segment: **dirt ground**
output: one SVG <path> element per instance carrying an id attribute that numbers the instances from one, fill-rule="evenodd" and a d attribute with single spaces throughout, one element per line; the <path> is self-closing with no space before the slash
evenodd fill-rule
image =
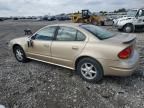
<path id="1" fill-rule="evenodd" d="M 97 84 L 88 83 L 84 81 L 77 75 L 73 71 L 56 66 L 35 61 L 31 61 L 27 63 L 20 63 L 16 61 L 13 55 L 8 48 L 8 43 L 11 39 L 19 37 L 24 36 L 24 29 L 29 28 L 33 30 L 33 32 L 46 25 L 54 23 L 60 23 L 56 21 L 52 22 L 21 21 L 5 21 L 0 23 L 0 104 L 4 105 L 8 108 L 144 108 L 144 32 L 138 33 L 134 33 L 137 37 L 137 48 L 140 54 L 140 60 L 139 65 L 133 76 L 127 77 L 105 77 L 102 81 Z M 104 28 L 114 31 L 112 32 L 117 32 L 117 30 L 110 26 Z"/>

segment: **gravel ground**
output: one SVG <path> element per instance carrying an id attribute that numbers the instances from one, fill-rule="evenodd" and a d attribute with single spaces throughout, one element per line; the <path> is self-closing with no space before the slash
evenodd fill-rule
<path id="1" fill-rule="evenodd" d="M 129 77 L 105 77 L 102 81 L 97 84 L 88 83 L 84 81 L 71 70 L 66 69 L 56 66 L 35 61 L 32 61 L 28 63 L 20 63 L 16 61 L 13 55 L 8 48 L 8 43 L 11 39 L 25 35 L 24 34 L 24 29 L 28 27 L 34 31 L 35 31 L 44 26 L 53 23 L 60 23 L 56 21 L 52 22 L 21 21 L 5 21 L 0 23 L 0 104 L 4 105 L 8 108 L 144 108 L 144 32 L 138 33 L 134 33 L 137 37 L 137 48 L 140 54 L 140 62 L 135 74 Z M 110 26 L 104 28 L 106 28 L 115 32 L 117 30 Z"/>

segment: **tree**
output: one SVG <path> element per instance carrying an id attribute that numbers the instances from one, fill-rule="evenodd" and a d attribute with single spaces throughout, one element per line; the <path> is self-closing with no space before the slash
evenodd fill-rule
<path id="1" fill-rule="evenodd" d="M 100 11 L 99 14 L 100 12 L 103 16 L 104 15 L 108 12 L 104 11 Z"/>
<path id="2" fill-rule="evenodd" d="M 126 12 L 126 9 L 124 8 L 120 8 L 122 9 L 115 10 L 114 13 L 122 12 Z"/>

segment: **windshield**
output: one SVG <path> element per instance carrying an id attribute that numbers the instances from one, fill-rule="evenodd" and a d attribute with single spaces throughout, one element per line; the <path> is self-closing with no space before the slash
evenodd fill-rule
<path id="1" fill-rule="evenodd" d="M 111 32 L 101 28 L 94 25 L 86 24 L 81 25 L 79 26 L 88 31 L 101 40 L 107 39 L 113 37 L 115 34 Z"/>
<path id="2" fill-rule="evenodd" d="M 137 13 L 137 10 L 130 10 L 127 12 L 127 16 L 130 17 L 135 17 Z"/>

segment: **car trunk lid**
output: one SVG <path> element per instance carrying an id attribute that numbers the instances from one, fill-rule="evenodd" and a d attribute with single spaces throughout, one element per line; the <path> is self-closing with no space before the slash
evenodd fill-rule
<path id="1" fill-rule="evenodd" d="M 117 50 L 117 54 L 120 59 L 126 59 L 130 57 L 131 57 L 131 56 L 133 53 L 135 47 L 136 41 L 136 36 L 134 34 L 130 34 L 123 33 L 119 34 L 118 34 L 112 37 L 113 38 L 105 39 L 103 42 L 106 44 L 107 43 L 113 46 L 118 46 L 116 50 Z"/>
<path id="2" fill-rule="evenodd" d="M 136 38 L 137 37 L 133 34 L 121 33 L 122 34 L 118 34 L 114 36 L 111 38 L 104 40 L 107 42 L 117 43 L 118 45 L 118 43 L 121 44 L 129 44 L 135 42 Z"/>

